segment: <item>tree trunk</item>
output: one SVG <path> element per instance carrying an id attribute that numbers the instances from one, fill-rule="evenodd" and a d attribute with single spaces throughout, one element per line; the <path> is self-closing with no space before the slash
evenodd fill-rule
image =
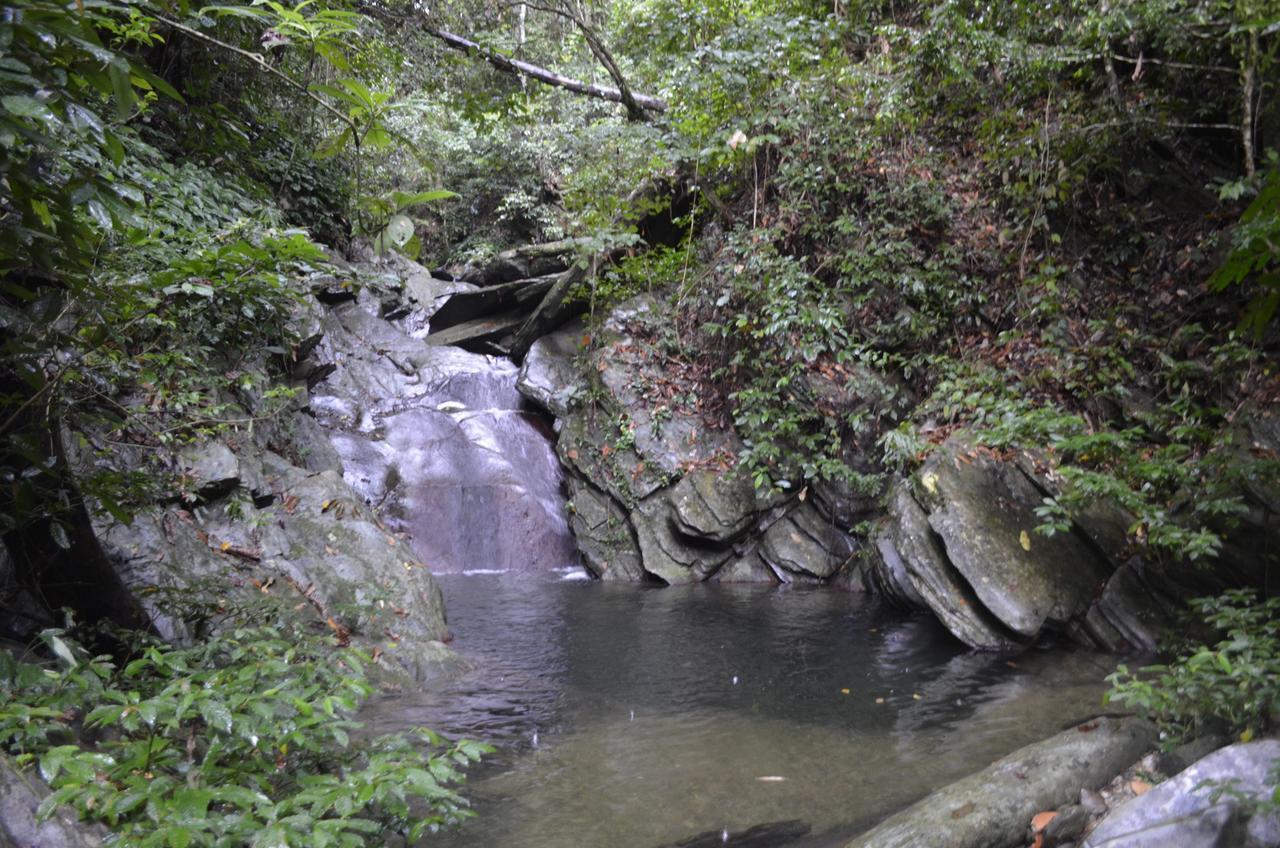
<path id="1" fill-rule="evenodd" d="M 1254 134 L 1254 102 L 1259 48 L 1259 36 L 1256 29 L 1249 29 L 1246 50 L 1242 68 L 1242 104 L 1241 137 L 1244 156 L 1245 176 L 1250 177 L 1254 176 L 1256 169 Z"/>

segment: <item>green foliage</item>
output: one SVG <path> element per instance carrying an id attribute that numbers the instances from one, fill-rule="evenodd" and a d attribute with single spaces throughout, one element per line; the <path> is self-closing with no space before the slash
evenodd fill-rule
<path id="1" fill-rule="evenodd" d="M 839 298 L 805 270 L 798 261 L 771 250 L 767 241 L 753 242 L 752 235 L 744 231 L 735 235 L 733 256 L 715 307 L 715 320 L 704 323 L 704 329 L 721 342 L 719 377 L 733 387 L 734 423 L 747 448 L 739 458 L 758 488 L 788 487 L 809 479 L 850 479 L 853 472 L 839 459 L 843 433 L 851 426 L 823 409 L 808 380 L 809 371 L 820 361 L 841 362 L 848 360 L 848 336 Z"/>
<path id="2" fill-rule="evenodd" d="M 1248 474 L 1275 475 L 1274 463 L 1266 458 L 1246 456 L 1236 448 L 1240 434 L 1206 398 L 1211 396 L 1208 385 L 1189 390 L 1192 374 L 1227 384 L 1242 378 L 1256 363 L 1256 354 L 1234 340 L 1209 348 L 1206 358 L 1213 366 L 1167 358 L 1163 369 L 1151 376 L 1164 379 L 1166 395 L 1158 405 L 1124 425 L 1102 426 L 1047 395 L 1039 397 L 998 370 L 951 361 L 933 364 L 940 376 L 931 394 L 916 411 L 917 416 L 968 425 L 979 442 L 996 448 L 1040 451 L 1052 463 L 1059 494 L 1046 498 L 1037 512 L 1043 522 L 1039 531 L 1047 535 L 1070 530 L 1072 517 L 1101 502 L 1120 508 L 1130 517 L 1129 541 L 1155 558 L 1207 562 L 1219 553 L 1235 518 L 1245 511 L 1241 482 Z M 1112 373 L 1095 365 L 1089 378 L 1074 390 L 1125 399 L 1133 379 L 1124 368 Z M 1069 355 L 1056 361 L 1053 376 L 1059 379 L 1072 373 Z M 896 441 L 884 444 L 902 462 L 904 450 Z M 1103 351 L 1094 349 L 1091 363 L 1107 358 Z M 893 439 L 911 439 L 904 432 Z M 918 446 L 918 437 L 905 450 Z"/>
<path id="3" fill-rule="evenodd" d="M 1257 292 L 1248 307 L 1241 326 L 1260 338 L 1268 327 L 1280 303 L 1280 162 L 1272 150 L 1274 161 L 1257 194 L 1241 216 L 1239 223 L 1230 234 L 1231 249 L 1224 263 L 1209 280 L 1209 287 L 1221 291 L 1231 286 L 1252 285 Z"/>
<path id="4" fill-rule="evenodd" d="M 1185 739 L 1206 732 L 1229 732 L 1247 739 L 1270 730 L 1271 717 L 1280 705 L 1280 598 L 1261 599 L 1252 591 L 1230 591 L 1220 596 L 1192 600 L 1191 608 L 1210 630 L 1212 635 L 1203 644 L 1188 640 L 1178 646 L 1178 657 L 1168 664 L 1149 666 L 1132 673 L 1124 664 L 1107 680 L 1113 685 L 1107 699 L 1138 709 L 1158 722 L 1166 745 L 1172 747 Z"/>
<path id="5" fill-rule="evenodd" d="M 471 742 L 449 743 L 428 730 L 370 738 L 353 718 L 360 703 L 371 694 L 368 656 L 310 632 L 282 607 L 269 608 L 260 603 L 239 608 L 214 607 L 216 629 L 191 647 L 174 647 L 136 635 L 135 657 L 121 665 L 104 656 L 91 657 L 63 631 L 47 631 L 41 636 L 57 666 L 22 664 L 0 653 L 0 745 L 20 763 L 35 766 L 55 791 L 40 809 L 43 816 L 65 803 L 82 817 L 107 824 L 116 843 L 137 846 L 381 846 L 392 833 L 412 839 L 472 815 L 455 789 L 464 768 L 488 749 Z"/>
<path id="6" fill-rule="evenodd" d="M 171 86 L 115 48 L 104 45 L 99 33 L 115 33 L 115 45 L 150 44 L 161 39 L 151 34 L 149 20 L 126 5 L 88 3 L 81 12 L 69 13 L 64 3 L 34 0 L 12 9 L 0 21 L 0 181 L 7 187 L 0 199 L 0 268 L 7 274 L 26 268 L 73 273 L 92 256 L 100 233 L 127 218 L 138 196 L 96 167 L 101 161 L 119 165 L 125 157 L 122 124 L 147 108 L 158 92 L 178 98 Z M 4 296 L 28 301 L 35 298 L 31 286 L 8 279 Z"/>

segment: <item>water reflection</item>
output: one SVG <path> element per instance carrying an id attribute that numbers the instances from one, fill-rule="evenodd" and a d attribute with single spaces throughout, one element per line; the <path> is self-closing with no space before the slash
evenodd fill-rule
<path id="1" fill-rule="evenodd" d="M 864 598 L 832 591 L 708 585 L 659 589 L 559 580 L 557 575 L 525 573 L 441 576 L 458 649 L 474 661 L 474 670 L 429 695 L 374 704 L 368 715 L 382 730 L 421 722 L 449 734 L 479 737 L 501 746 L 501 753 L 473 773 L 467 790 L 481 816 L 456 833 L 432 839 L 430 844 L 452 846 L 604 846 L 654 848 L 718 828 L 738 832 L 763 822 L 802 819 L 815 833 L 795 845 L 821 845 L 1097 708 L 1109 664 L 1095 654 L 1038 652 L 1012 658 L 964 652 L 929 617 L 903 618 Z"/>

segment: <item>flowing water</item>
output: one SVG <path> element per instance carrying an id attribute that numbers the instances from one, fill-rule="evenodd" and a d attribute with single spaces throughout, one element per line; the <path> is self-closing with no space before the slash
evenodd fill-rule
<path id="1" fill-rule="evenodd" d="M 1113 665 L 1105 656 L 1081 652 L 1031 652 L 1012 658 L 964 651 L 927 616 L 905 617 L 861 596 L 833 591 L 710 585 L 649 589 L 580 580 L 581 573 L 497 571 L 440 575 L 458 650 L 475 664 L 470 672 L 426 695 L 389 699 L 372 705 L 365 717 L 379 731 L 424 724 L 448 734 L 490 741 L 499 751 L 472 772 L 465 789 L 479 815 L 459 830 L 427 840 L 433 846 L 486 846 L 654 848 L 710 831 L 714 837 L 771 821 L 801 819 L 812 829 L 805 839 L 759 845 L 831 845 L 929 791 L 1099 710 L 1103 678 Z"/>

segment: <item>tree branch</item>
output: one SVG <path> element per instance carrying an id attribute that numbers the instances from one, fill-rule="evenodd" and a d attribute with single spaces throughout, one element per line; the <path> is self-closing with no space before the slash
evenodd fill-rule
<path id="1" fill-rule="evenodd" d="M 667 103 L 659 98 L 614 88 L 588 83 L 561 75 L 553 71 L 519 60 L 510 58 L 483 47 L 475 42 L 447 31 L 424 25 L 424 31 L 443 42 L 451 48 L 482 59 L 500 71 L 529 78 L 545 84 L 566 89 L 586 96 L 626 105 L 628 97 L 639 110 L 662 113 L 668 109 Z"/>
<path id="2" fill-rule="evenodd" d="M 616 85 L 620 95 L 620 102 L 627 108 L 629 119 L 636 121 L 644 120 L 644 113 L 632 94 L 624 76 L 610 53 L 592 27 L 577 14 L 556 6 L 548 6 L 521 0 L 521 4 L 571 21 L 579 30 L 595 58 L 599 61 Z"/>

